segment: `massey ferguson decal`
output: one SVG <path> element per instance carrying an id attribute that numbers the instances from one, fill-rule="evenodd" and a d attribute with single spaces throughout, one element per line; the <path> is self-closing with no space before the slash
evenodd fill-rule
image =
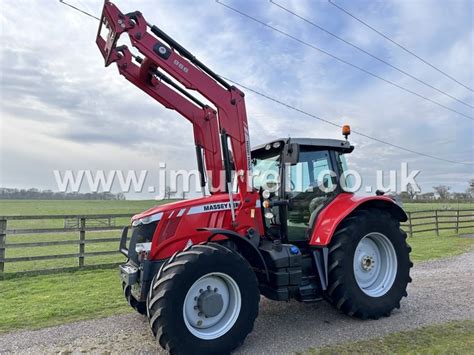
<path id="1" fill-rule="evenodd" d="M 229 202 L 224 202 L 220 203 L 216 203 L 204 205 L 196 206 L 192 207 L 187 214 L 190 215 L 192 214 L 205 213 L 217 211 L 230 210 L 231 208 L 231 203 Z M 240 202 L 241 201 L 234 201 L 234 208 L 237 208 Z"/>
<path id="2" fill-rule="evenodd" d="M 251 149 L 249 133 L 247 126 L 244 126 L 244 130 L 245 140 L 246 149 L 247 167 L 249 172 L 251 173 L 252 171 L 251 152 Z"/>

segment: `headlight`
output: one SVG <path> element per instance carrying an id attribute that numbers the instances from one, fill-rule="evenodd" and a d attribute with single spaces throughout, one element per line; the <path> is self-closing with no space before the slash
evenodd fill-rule
<path id="1" fill-rule="evenodd" d="M 145 252 L 149 252 L 151 249 L 151 242 L 146 242 L 144 243 L 137 243 L 135 247 L 136 252 L 138 253 Z"/>
<path id="2" fill-rule="evenodd" d="M 163 212 L 161 212 L 150 216 L 148 216 L 132 221 L 132 226 L 135 226 L 133 227 L 143 224 L 148 224 L 152 222 L 158 221 L 162 218 L 163 214 Z"/>
<path id="3" fill-rule="evenodd" d="M 274 218 L 274 214 L 271 212 L 269 211 L 265 213 L 265 218 L 270 219 Z"/>

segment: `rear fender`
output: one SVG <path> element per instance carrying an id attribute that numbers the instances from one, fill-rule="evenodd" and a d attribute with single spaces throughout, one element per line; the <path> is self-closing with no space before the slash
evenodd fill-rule
<path id="1" fill-rule="evenodd" d="M 390 197 L 384 196 L 369 196 L 363 197 L 348 193 L 341 193 L 320 213 L 315 223 L 309 244 L 313 246 L 327 246 L 331 241 L 332 236 L 340 223 L 351 213 L 359 209 L 377 208 L 387 211 L 398 221 L 403 222 L 407 220 L 407 216 L 403 209 L 394 202 Z"/>

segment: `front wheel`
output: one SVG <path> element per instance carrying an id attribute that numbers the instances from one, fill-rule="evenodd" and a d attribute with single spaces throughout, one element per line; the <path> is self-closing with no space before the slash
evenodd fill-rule
<path id="1" fill-rule="evenodd" d="M 125 283 L 122 283 L 123 295 L 124 293 L 125 298 L 130 306 L 136 311 L 140 314 L 144 315 L 147 313 L 146 306 L 145 302 L 140 302 L 135 299 L 131 293 L 131 287 L 126 285 Z"/>
<path id="2" fill-rule="evenodd" d="M 252 329 L 258 313 L 259 291 L 256 277 L 246 260 L 236 253 L 216 243 L 210 243 L 205 245 L 194 245 L 185 251 L 180 252 L 166 262 L 153 280 L 147 300 L 148 314 L 151 328 L 161 346 L 172 353 L 181 354 L 228 353 L 241 344 Z"/>
<path id="3" fill-rule="evenodd" d="M 409 273 L 412 264 L 409 258 L 410 248 L 406 242 L 406 233 L 401 230 L 398 221 L 385 211 L 372 209 L 357 211 L 343 221 L 334 235 L 329 248 L 328 286 L 327 295 L 332 304 L 345 313 L 364 319 L 369 318 L 377 319 L 381 316 L 388 316 L 394 308 L 399 308 L 401 298 L 407 296 L 406 287 L 411 280 Z"/>

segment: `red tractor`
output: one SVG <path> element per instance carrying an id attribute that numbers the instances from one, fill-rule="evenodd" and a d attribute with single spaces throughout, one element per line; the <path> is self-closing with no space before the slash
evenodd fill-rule
<path id="1" fill-rule="evenodd" d="M 340 188 L 346 168 L 345 155 L 354 149 L 347 140 L 349 127 L 345 127 L 346 140 L 316 139 L 279 139 L 251 149 L 243 92 L 228 83 L 198 60 L 193 55 L 156 26 L 148 24 L 140 12 L 123 14 L 113 3 L 105 1 L 96 42 L 108 65 L 115 62 L 121 75 L 167 108 L 175 110 L 192 123 L 203 197 L 159 206 L 134 216 L 130 228 L 124 228 L 119 249 L 129 260 L 119 268 L 125 296 L 132 308 L 148 317 L 150 326 L 160 345 L 172 353 L 227 353 L 241 344 L 252 330 L 262 295 L 272 300 L 313 302 L 325 299 L 346 314 L 364 319 L 388 316 L 394 308 L 399 308 L 410 280 L 410 249 L 399 223 L 407 219 L 405 212 L 390 198 L 382 195 L 359 197 Z M 131 44 L 141 55 L 134 55 L 128 47 L 117 43 L 122 34 L 127 34 Z M 273 172 L 273 182 L 269 184 L 253 172 Z M 322 181 L 317 181 L 323 170 L 333 171 Z M 193 96 L 192 91 L 198 91 L 210 104 Z"/>

